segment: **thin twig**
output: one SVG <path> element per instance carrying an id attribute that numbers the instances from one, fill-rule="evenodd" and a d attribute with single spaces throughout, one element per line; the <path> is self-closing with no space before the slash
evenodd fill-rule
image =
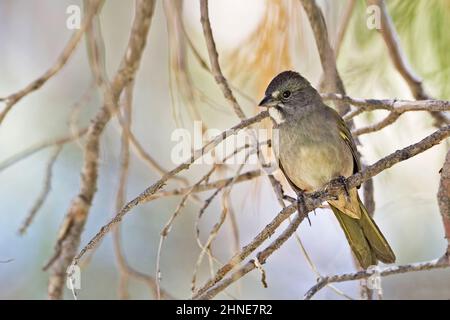
<path id="1" fill-rule="evenodd" d="M 118 188 L 116 196 L 116 211 L 122 207 L 126 198 L 126 190 L 130 161 L 130 157 L 129 138 L 128 133 L 130 130 L 132 119 L 133 90 L 134 86 L 133 80 L 125 89 L 125 99 L 123 107 L 124 119 L 124 129 L 122 130 L 121 141 L 120 160 L 119 179 Z M 120 225 L 117 225 L 113 232 L 113 238 L 114 250 L 119 270 L 119 297 L 122 299 L 128 299 L 129 295 L 127 287 L 129 274 L 124 254 L 122 250 L 120 231 Z"/>
<path id="2" fill-rule="evenodd" d="M 29 212 L 25 220 L 19 230 L 19 234 L 22 235 L 24 234 L 33 221 L 37 213 L 40 209 L 44 203 L 48 196 L 51 190 L 52 178 L 52 174 L 54 165 L 62 149 L 63 145 L 60 144 L 55 147 L 54 151 L 50 157 L 45 171 L 45 175 L 43 187 L 38 197 L 35 201 L 33 206 Z"/>
<path id="3" fill-rule="evenodd" d="M 235 252 L 239 251 L 241 244 L 240 240 L 239 225 L 237 220 L 236 213 L 233 206 L 230 193 L 226 193 L 228 194 L 223 194 L 222 201 L 222 206 L 227 209 L 227 216 L 230 223 L 230 230 L 231 236 L 233 240 L 233 243 L 231 247 L 231 252 Z M 237 296 L 241 296 L 242 286 L 239 282 L 236 287 Z M 234 177 L 234 182 L 235 184 L 238 177 Z M 212 278 L 214 276 L 214 272 L 211 275 Z M 221 266 L 224 264 L 222 262 Z"/>
<path id="4" fill-rule="evenodd" d="M 171 230 L 174 221 L 178 216 L 181 212 L 185 205 L 194 188 L 199 185 L 203 182 L 208 180 L 211 175 L 213 174 L 217 167 L 214 165 L 207 173 L 198 180 L 182 198 L 176 209 L 167 222 L 162 230 L 160 235 L 160 239 L 158 247 L 156 262 L 156 269 L 157 299 L 159 300 L 161 297 L 160 291 L 161 273 L 160 263 L 163 244 L 168 235 Z"/>
<path id="5" fill-rule="evenodd" d="M 0 163 L 0 172 L 17 163 L 42 150 L 51 147 L 58 147 L 76 140 L 83 136 L 87 133 L 87 128 L 83 128 L 76 133 L 65 136 L 55 139 L 50 139 L 46 141 L 41 142 L 29 147 L 24 150 L 19 152 Z"/>
<path id="6" fill-rule="evenodd" d="M 210 248 L 212 243 L 216 237 L 218 232 L 223 224 L 227 216 L 228 212 L 228 208 L 224 205 L 218 223 L 216 223 L 210 232 L 209 236 L 205 244 L 202 244 L 199 238 L 200 232 L 199 226 L 199 222 L 202 216 L 206 209 L 209 205 L 214 197 L 220 192 L 224 189 L 223 196 L 225 198 L 230 194 L 232 186 L 236 180 L 239 176 L 243 168 L 246 161 L 251 153 L 247 153 L 245 159 L 244 163 L 240 165 L 233 178 L 234 179 L 229 180 L 228 184 L 224 185 L 223 188 L 217 188 L 213 195 L 205 201 L 205 204 L 200 211 L 198 217 L 196 221 L 196 235 L 201 251 L 196 262 L 191 283 L 191 291 L 195 293 L 197 272 L 203 260 L 204 255 L 206 252 L 210 252 Z"/>
<path id="7" fill-rule="evenodd" d="M 357 136 L 375 132 L 380 130 L 395 122 L 400 116 L 402 114 L 395 112 L 390 112 L 386 117 L 377 123 L 374 124 L 366 127 L 356 129 L 352 131 L 353 136 Z"/>
<path id="8" fill-rule="evenodd" d="M 356 2 L 356 0 L 349 0 L 346 7 L 344 11 L 344 15 L 342 16 L 340 25 L 339 26 L 334 46 L 335 56 L 338 57 L 348 27 Z"/>
<path id="9" fill-rule="evenodd" d="M 29 84 L 24 88 L 13 94 L 0 100 L 7 102 L 4 108 L 0 113 L 0 126 L 8 113 L 13 107 L 16 104 L 27 95 L 41 88 L 44 84 L 61 70 L 65 65 L 74 52 L 87 28 L 89 28 L 93 18 L 101 7 L 104 0 L 96 0 L 92 2 L 87 14 L 80 26 L 80 28 L 76 30 L 53 66 L 49 69 L 41 76 Z"/>
<path id="10" fill-rule="evenodd" d="M 222 188 L 229 183 L 230 180 L 234 179 L 234 177 L 230 177 L 207 183 L 200 184 L 192 189 L 191 193 L 199 193 Z M 191 190 L 191 186 L 186 187 L 173 190 L 163 191 L 159 191 L 148 197 L 147 201 L 149 201 L 163 197 L 184 195 Z M 237 177 L 235 183 L 238 183 L 248 181 L 257 178 L 261 176 L 261 170 L 252 170 L 254 171 L 249 171 L 241 174 Z"/>

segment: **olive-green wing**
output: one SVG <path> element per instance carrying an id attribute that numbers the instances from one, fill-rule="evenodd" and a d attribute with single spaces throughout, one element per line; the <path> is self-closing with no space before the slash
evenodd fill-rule
<path id="1" fill-rule="evenodd" d="M 344 120 L 337 113 L 338 119 L 338 125 L 339 133 L 342 138 L 349 147 L 353 156 L 354 164 L 354 168 L 353 173 L 360 171 L 361 167 L 358 153 L 357 148 L 350 131 Z"/>
<path id="2" fill-rule="evenodd" d="M 350 131 L 343 118 L 339 115 L 337 111 L 329 107 L 333 116 L 336 121 L 340 136 L 342 138 L 349 148 L 351 152 L 353 157 L 354 163 L 353 173 L 355 173 L 361 170 L 361 164 L 360 164 L 358 151 L 352 135 Z"/>

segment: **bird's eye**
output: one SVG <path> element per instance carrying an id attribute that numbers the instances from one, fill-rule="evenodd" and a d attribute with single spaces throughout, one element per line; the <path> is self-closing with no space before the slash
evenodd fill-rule
<path id="1" fill-rule="evenodd" d="M 291 93 L 288 89 L 286 92 L 285 90 L 282 94 L 282 97 L 285 99 L 289 98 L 291 95 Z"/>

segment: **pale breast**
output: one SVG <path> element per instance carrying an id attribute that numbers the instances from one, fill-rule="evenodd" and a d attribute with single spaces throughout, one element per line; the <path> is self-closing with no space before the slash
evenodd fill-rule
<path id="1" fill-rule="evenodd" d="M 279 145 L 278 156 L 286 176 L 299 188 L 306 191 L 313 191 L 321 188 L 332 179 L 341 175 L 346 177 L 352 174 L 353 170 L 353 158 L 350 150 L 346 144 L 340 139 L 338 131 L 332 127 L 319 123 L 312 117 L 307 120 L 301 119 L 291 120 L 278 127 L 278 141 Z"/>

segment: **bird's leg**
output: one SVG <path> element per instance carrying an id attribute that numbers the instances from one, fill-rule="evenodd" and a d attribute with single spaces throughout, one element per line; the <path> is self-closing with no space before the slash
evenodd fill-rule
<path id="1" fill-rule="evenodd" d="M 311 222 L 308 214 L 305 200 L 305 194 L 304 190 L 295 190 L 297 197 L 297 202 L 296 200 L 298 214 L 304 214 L 308 220 L 310 226 L 311 226 Z"/>
<path id="2" fill-rule="evenodd" d="M 292 203 L 296 202 L 297 200 L 294 198 L 288 195 L 285 195 L 284 193 L 283 198 L 283 199 L 288 201 Z"/>
<path id="3" fill-rule="evenodd" d="M 347 199 L 349 200 L 350 199 L 350 195 L 349 190 L 346 179 L 342 176 L 338 176 L 338 177 L 332 179 L 329 183 L 327 189 L 332 190 L 343 190 Z"/>

